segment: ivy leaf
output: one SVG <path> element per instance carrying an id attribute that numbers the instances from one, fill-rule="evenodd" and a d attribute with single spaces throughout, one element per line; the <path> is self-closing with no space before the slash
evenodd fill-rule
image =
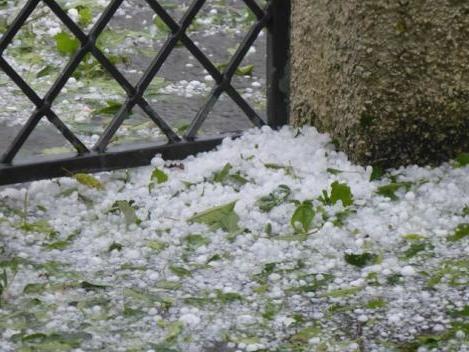
<path id="1" fill-rule="evenodd" d="M 192 276 L 192 275 L 191 271 L 183 267 L 171 265 L 169 269 L 172 272 L 178 276 L 181 277 Z"/>
<path id="2" fill-rule="evenodd" d="M 155 168 L 152 173 L 150 180 L 149 189 L 150 193 L 153 188 L 154 188 L 155 184 L 162 184 L 167 182 L 169 178 L 167 174 L 163 171 L 158 168 Z"/>
<path id="3" fill-rule="evenodd" d="M 370 176 L 370 181 L 373 181 L 378 180 L 382 178 L 384 174 L 385 173 L 383 168 L 379 166 L 373 166 L 372 168 L 372 172 Z"/>
<path id="4" fill-rule="evenodd" d="M 170 28 L 169 28 L 163 20 L 158 16 L 156 16 L 153 22 L 154 24 L 157 28 L 161 32 L 166 34 L 171 32 Z"/>
<path id="5" fill-rule="evenodd" d="M 415 234 L 412 233 L 408 234 L 402 235 L 402 239 L 403 238 L 408 241 L 420 241 L 425 239 L 426 237 L 419 234 Z"/>
<path id="6" fill-rule="evenodd" d="M 107 286 L 94 284 L 91 283 L 86 281 L 82 281 L 80 284 L 80 286 L 81 288 L 86 290 L 87 291 L 93 291 L 105 289 L 107 288 Z"/>
<path id="7" fill-rule="evenodd" d="M 190 223 L 197 223 L 204 224 L 210 227 L 211 230 L 214 231 L 218 229 L 222 229 L 227 232 L 234 233 L 240 230 L 238 225 L 239 217 L 234 210 L 237 201 L 230 203 L 212 208 L 196 214 L 187 220 Z"/>
<path id="8" fill-rule="evenodd" d="M 30 283 L 25 286 L 23 290 L 23 293 L 28 294 L 40 294 L 46 290 L 47 286 L 47 284 L 45 283 Z"/>
<path id="9" fill-rule="evenodd" d="M 326 171 L 331 174 L 334 175 L 338 175 L 344 172 L 344 171 L 338 169 L 332 168 L 327 168 L 327 170 Z"/>
<path id="10" fill-rule="evenodd" d="M 122 105 L 122 103 L 118 101 L 110 100 L 109 99 L 106 103 L 107 105 L 101 109 L 95 110 L 95 114 L 98 115 L 114 115 L 121 109 Z"/>
<path id="11" fill-rule="evenodd" d="M 215 173 L 213 177 L 213 181 L 216 182 L 221 183 L 226 179 L 230 172 L 233 167 L 232 166 L 230 163 L 227 163 L 223 168 L 223 169 Z"/>
<path id="12" fill-rule="evenodd" d="M 465 205 L 464 209 L 463 207 L 462 215 L 465 216 L 469 216 L 469 205 Z"/>
<path id="13" fill-rule="evenodd" d="M 381 196 L 386 197 L 392 200 L 397 200 L 398 198 L 395 193 L 395 191 L 396 193 L 399 189 L 404 188 L 408 191 L 410 188 L 412 184 L 409 182 L 394 182 L 387 185 L 379 186 L 376 192 L 376 193 Z"/>
<path id="14" fill-rule="evenodd" d="M 455 242 L 453 241 L 458 241 L 468 236 L 469 236 L 469 223 L 462 223 L 457 226 L 453 235 L 448 238 L 448 241 Z"/>
<path id="15" fill-rule="evenodd" d="M 378 255 L 367 252 L 360 254 L 344 254 L 344 258 L 345 260 L 348 264 L 362 268 L 372 264 L 376 263 L 378 259 Z"/>
<path id="16" fill-rule="evenodd" d="M 82 26 L 87 26 L 91 23 L 93 19 L 93 15 L 91 9 L 87 6 L 79 5 L 81 6 L 77 6 L 77 8 L 79 15 L 79 24 L 84 25 Z"/>
<path id="17" fill-rule="evenodd" d="M 339 200 L 342 201 L 343 206 L 349 206 L 353 204 L 353 196 L 350 187 L 345 183 L 340 183 L 336 180 L 331 186 L 331 193 L 330 200 L 332 204 L 336 204 Z"/>
<path id="18" fill-rule="evenodd" d="M 251 76 L 253 72 L 255 66 L 251 64 L 251 65 L 242 66 L 237 68 L 235 72 L 236 75 L 243 76 Z"/>
<path id="19" fill-rule="evenodd" d="M 240 301 L 244 298 L 239 293 L 233 292 L 224 292 L 218 289 L 216 291 L 217 299 L 221 301 L 222 305 L 223 304 L 231 303 L 236 301 Z"/>
<path id="20" fill-rule="evenodd" d="M 123 246 L 123 245 L 119 243 L 115 242 L 114 242 L 109 246 L 108 251 L 109 252 L 111 252 L 115 250 L 120 252 L 121 250 L 122 252 Z"/>
<path id="21" fill-rule="evenodd" d="M 435 247 L 431 244 L 426 242 L 415 242 L 410 245 L 408 249 L 407 249 L 403 252 L 403 256 L 405 259 L 409 259 L 428 249 L 430 250 L 434 248 Z"/>
<path id="22" fill-rule="evenodd" d="M 304 202 L 298 206 L 292 216 L 290 222 L 292 226 L 295 230 L 297 232 L 303 233 L 307 233 L 311 227 L 312 222 L 315 216 L 315 212 L 311 203 L 312 202 Z"/>
<path id="23" fill-rule="evenodd" d="M 120 200 L 116 201 L 116 203 L 115 201 L 110 210 L 110 212 L 119 212 L 124 215 L 125 221 L 127 226 L 132 225 L 130 224 L 135 224 L 139 225 L 142 221 L 137 217 L 136 212 L 136 210 L 134 205 L 134 201 Z"/>
<path id="24" fill-rule="evenodd" d="M 165 340 L 168 341 L 172 341 L 176 339 L 183 331 L 183 326 L 182 322 L 178 321 L 171 323 L 168 327 L 167 336 L 166 334 Z"/>
<path id="25" fill-rule="evenodd" d="M 274 163 L 267 163 L 263 165 L 268 169 L 277 170 L 284 170 L 285 174 L 291 176 L 295 177 L 295 172 L 293 167 L 291 166 L 287 166 Z"/>
<path id="26" fill-rule="evenodd" d="M 79 40 L 65 32 L 61 32 L 55 35 L 56 47 L 59 52 L 60 53 L 64 55 L 70 55 L 74 53 L 79 48 L 80 44 Z"/>
<path id="27" fill-rule="evenodd" d="M 291 191 L 289 187 L 285 185 L 280 185 L 275 189 L 268 195 L 263 197 L 256 201 L 256 205 L 260 208 L 261 211 L 265 212 L 269 212 L 275 207 L 283 203 L 287 200 L 291 193 Z"/>
<path id="28" fill-rule="evenodd" d="M 457 167 L 464 167 L 469 165 L 469 153 L 460 153 L 456 158 Z"/>
<path id="29" fill-rule="evenodd" d="M 160 241 L 154 240 L 150 240 L 152 241 L 148 241 L 146 246 L 151 249 L 157 252 L 157 253 L 162 251 L 168 247 L 169 245 L 166 243 Z"/>
<path id="30" fill-rule="evenodd" d="M 47 220 L 38 220 L 38 221 L 31 223 L 25 222 L 18 226 L 18 228 L 24 231 L 29 232 L 35 232 L 44 234 L 49 236 L 52 237 L 58 234 L 56 230 L 51 226 Z"/>
<path id="31" fill-rule="evenodd" d="M 83 185 L 87 186 L 87 187 L 96 189 L 101 190 L 104 188 L 103 184 L 96 178 L 88 174 L 80 173 L 78 173 L 72 176 L 78 182 Z"/>
<path id="32" fill-rule="evenodd" d="M 185 240 L 186 242 L 189 247 L 189 248 L 194 249 L 210 244 L 210 240 L 199 234 L 191 234 L 187 236 L 186 235 Z"/>
<path id="33" fill-rule="evenodd" d="M 375 298 L 377 299 L 373 299 L 367 302 L 366 307 L 369 309 L 374 309 L 372 310 L 383 308 L 386 306 L 387 302 L 382 298 Z"/>
<path id="34" fill-rule="evenodd" d="M 54 66 L 50 65 L 47 65 L 44 67 L 36 73 L 36 78 L 39 78 L 50 75 L 54 70 L 55 69 Z"/>

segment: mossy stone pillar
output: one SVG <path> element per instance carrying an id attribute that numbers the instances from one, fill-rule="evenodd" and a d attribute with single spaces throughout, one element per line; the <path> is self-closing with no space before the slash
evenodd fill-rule
<path id="1" fill-rule="evenodd" d="M 469 149 L 469 0 L 292 0 L 292 117 L 296 124 L 312 124 L 321 131 L 330 133 L 339 148 L 347 153 L 354 162 L 391 167 L 409 164 L 431 164 L 443 161 Z"/>

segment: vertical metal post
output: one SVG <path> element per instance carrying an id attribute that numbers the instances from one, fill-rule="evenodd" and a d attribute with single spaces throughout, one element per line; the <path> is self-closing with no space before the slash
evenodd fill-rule
<path id="1" fill-rule="evenodd" d="M 289 119 L 290 63 L 290 37 L 291 15 L 291 0 L 271 0 L 271 21 L 268 27 L 267 50 L 267 114 L 268 124 L 273 128 L 278 128 L 288 123 Z"/>

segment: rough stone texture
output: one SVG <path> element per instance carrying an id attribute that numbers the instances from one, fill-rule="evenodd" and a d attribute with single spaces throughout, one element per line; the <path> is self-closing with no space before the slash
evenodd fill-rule
<path id="1" fill-rule="evenodd" d="M 392 167 L 409 164 L 431 164 L 440 162 L 469 149 L 469 0 L 293 0 L 292 67 L 292 116 L 296 124 L 311 123 L 322 131 L 330 133 L 340 149 L 345 151 L 351 159 L 359 163 Z"/>

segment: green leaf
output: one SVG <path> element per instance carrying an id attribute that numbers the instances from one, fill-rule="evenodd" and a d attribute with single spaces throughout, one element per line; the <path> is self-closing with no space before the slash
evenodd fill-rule
<path id="1" fill-rule="evenodd" d="M 456 157 L 457 167 L 464 167 L 469 165 L 469 153 L 461 153 Z"/>
<path id="2" fill-rule="evenodd" d="M 56 47 L 59 52 L 60 53 L 64 55 L 70 55 L 76 52 L 80 45 L 80 44 L 79 40 L 65 32 L 61 32 L 55 35 Z"/>
<path id="3" fill-rule="evenodd" d="M 340 183 L 336 181 L 331 184 L 331 190 L 330 194 L 325 190 L 322 191 L 322 195 L 318 198 L 322 203 L 326 205 L 332 205 L 336 204 L 339 200 L 342 201 L 343 206 L 349 206 L 353 204 L 353 195 L 349 186 L 345 183 Z"/>
<path id="4" fill-rule="evenodd" d="M 366 307 L 369 309 L 377 309 L 384 308 L 386 305 L 386 301 L 382 298 L 376 298 L 378 299 L 374 299 L 367 302 Z"/>
<path id="5" fill-rule="evenodd" d="M 167 182 L 169 178 L 167 174 L 161 170 L 157 168 L 152 172 L 151 179 L 151 181 L 154 182 L 158 183 L 156 184 L 161 184 Z"/>
<path id="6" fill-rule="evenodd" d="M 236 75 L 243 76 L 251 76 L 253 72 L 255 66 L 251 64 L 251 65 L 242 66 L 237 68 L 235 72 Z"/>
<path id="7" fill-rule="evenodd" d="M 120 252 L 121 250 L 122 252 L 123 246 L 123 245 L 119 243 L 115 242 L 114 242 L 109 246 L 108 251 L 109 252 L 111 252 L 115 250 Z"/>
<path id="8" fill-rule="evenodd" d="M 185 268 L 178 266 L 171 265 L 169 268 L 171 272 L 172 272 L 178 276 L 181 277 L 185 277 L 192 276 L 192 275 L 191 271 Z"/>
<path id="9" fill-rule="evenodd" d="M 79 24 L 84 25 L 82 26 L 87 26 L 91 23 L 93 19 L 93 15 L 91 9 L 87 6 L 79 5 L 81 6 L 77 6 L 77 8 L 79 15 Z"/>
<path id="10" fill-rule="evenodd" d="M 199 234 L 193 234 L 186 236 L 185 239 L 184 239 L 188 245 L 191 249 L 196 249 L 203 246 L 209 245 L 211 242 L 210 240 Z"/>
<path id="11" fill-rule="evenodd" d="M 104 107 L 99 109 L 94 112 L 96 115 L 115 115 L 121 109 L 122 105 L 122 103 L 118 101 L 110 100 L 109 100 L 105 103 L 108 104 Z"/>
<path id="12" fill-rule="evenodd" d="M 152 173 L 151 175 L 149 187 L 149 191 L 151 192 L 155 185 L 160 184 L 162 184 L 167 182 L 169 178 L 167 174 L 163 171 L 158 168 L 155 168 Z"/>
<path id="13" fill-rule="evenodd" d="M 339 297 L 343 297 L 356 294 L 357 293 L 359 292 L 364 288 L 360 287 L 353 287 L 349 288 L 345 288 L 328 291 L 324 296 L 337 298 Z"/>
<path id="14" fill-rule="evenodd" d="M 353 196 L 350 187 L 345 183 L 340 183 L 336 181 L 332 183 L 331 187 L 331 191 L 330 200 L 332 204 L 335 204 L 340 200 L 344 206 L 349 206 L 353 204 Z"/>
<path id="15" fill-rule="evenodd" d="M 171 290 L 176 290 L 180 288 L 182 286 L 181 283 L 173 281 L 161 280 L 156 283 L 156 287 L 160 289 Z"/>
<path id="16" fill-rule="evenodd" d="M 47 284 L 45 283 L 30 283 L 25 286 L 23 290 L 23 293 L 28 294 L 39 294 L 45 291 L 47 287 Z"/>
<path id="17" fill-rule="evenodd" d="M 131 201 L 123 200 L 122 200 L 115 201 L 110 210 L 110 212 L 119 212 L 124 215 L 125 221 L 127 226 L 131 225 L 132 224 L 137 224 L 137 225 L 141 223 L 141 220 L 137 217 L 136 212 L 135 206 L 134 205 L 134 201 L 130 200 Z"/>
<path id="18" fill-rule="evenodd" d="M 451 317 L 456 318 L 460 317 L 469 318 L 469 306 L 467 303 L 462 309 L 454 310 L 449 311 L 448 313 Z"/>
<path id="19" fill-rule="evenodd" d="M 465 205 L 465 206 L 462 211 L 462 215 L 465 216 L 469 216 L 469 205 Z"/>
<path id="20" fill-rule="evenodd" d="M 96 178 L 95 177 L 88 174 L 80 173 L 78 173 L 72 176 L 78 182 L 83 185 L 87 186 L 87 187 L 96 189 L 101 190 L 104 188 L 103 184 Z"/>
<path id="21" fill-rule="evenodd" d="M 398 198 L 395 193 L 395 191 L 396 193 L 399 189 L 404 188 L 408 191 L 411 187 L 412 184 L 409 182 L 394 182 L 387 185 L 379 186 L 376 192 L 376 193 L 381 196 L 389 198 L 392 200 L 397 200 Z"/>
<path id="22" fill-rule="evenodd" d="M 331 174 L 334 175 L 338 175 L 344 172 L 344 171 L 338 169 L 332 168 L 327 168 L 327 170 L 326 171 Z"/>
<path id="23" fill-rule="evenodd" d="M 426 239 L 426 237 L 418 234 L 404 234 L 406 235 L 402 235 L 402 239 L 403 238 L 408 241 L 421 241 Z"/>
<path id="24" fill-rule="evenodd" d="M 254 203 L 258 206 L 261 211 L 265 212 L 269 212 L 275 207 L 283 203 L 287 200 L 291 193 L 291 191 L 289 187 L 285 185 L 280 185 L 269 194 L 269 195 L 262 197 Z"/>
<path id="25" fill-rule="evenodd" d="M 31 223 L 25 222 L 19 225 L 18 228 L 24 231 L 29 232 L 35 232 L 45 234 L 51 236 L 57 235 L 57 231 L 51 226 L 47 220 L 38 220 L 38 221 Z"/>
<path id="26" fill-rule="evenodd" d="M 157 252 L 160 252 L 167 248 L 169 245 L 166 243 L 159 241 L 155 240 L 151 240 L 147 242 L 146 246 L 151 249 Z"/>
<path id="27" fill-rule="evenodd" d="M 47 65 L 44 67 L 36 73 L 36 78 L 39 78 L 50 75 L 53 71 L 54 72 L 55 67 L 51 65 Z"/>
<path id="28" fill-rule="evenodd" d="M 266 305 L 264 310 L 262 314 L 262 317 L 267 320 L 273 320 L 277 314 L 281 311 L 281 305 L 275 304 L 271 302 L 268 302 Z"/>
<path id="29" fill-rule="evenodd" d="M 171 31 L 170 29 L 162 19 L 158 16 L 156 16 L 153 22 L 155 26 L 156 26 L 158 30 L 165 34 L 170 33 Z"/>
<path id="30" fill-rule="evenodd" d="M 165 337 L 165 340 L 168 341 L 172 341 L 176 339 L 183 331 L 183 326 L 182 322 L 178 321 L 177 321 L 170 324 L 169 325 L 167 329 L 167 333 Z"/>
<path id="31" fill-rule="evenodd" d="M 213 181 L 215 182 L 222 183 L 226 179 L 233 167 L 232 166 L 230 163 L 227 163 L 223 168 L 223 169 L 215 173 L 213 177 Z"/>
<path id="32" fill-rule="evenodd" d="M 292 166 L 288 166 L 272 163 L 267 163 L 263 165 L 268 169 L 277 170 L 284 170 L 285 174 L 291 176 L 295 176 L 295 174 L 294 170 Z"/>
<path id="33" fill-rule="evenodd" d="M 469 236 L 469 223 L 462 223 L 457 226 L 453 235 L 448 238 L 448 241 L 455 242 L 453 241 L 458 241 L 468 236 Z"/>
<path id="34" fill-rule="evenodd" d="M 424 251 L 433 249 L 434 247 L 431 243 L 423 242 L 415 242 L 410 245 L 408 249 L 407 249 L 403 252 L 403 256 L 405 259 L 409 259 L 419 254 L 419 253 Z"/>
<path id="35" fill-rule="evenodd" d="M 236 68 L 235 73 L 235 75 L 240 76 L 251 76 L 255 67 L 254 65 L 245 65 L 247 66 L 243 66 Z M 227 69 L 228 65 L 227 63 L 222 63 L 224 64 L 217 64 L 216 66 L 219 71 L 223 72 Z"/>
<path id="36" fill-rule="evenodd" d="M 223 260 L 223 258 L 218 254 L 216 254 L 212 256 L 207 260 L 207 264 L 211 263 L 211 262 Z"/>
<path id="37" fill-rule="evenodd" d="M 348 264 L 362 268 L 372 264 L 376 263 L 379 257 L 378 255 L 366 252 L 365 253 L 359 254 L 347 254 L 349 253 L 344 254 L 344 259 Z"/>
<path id="38" fill-rule="evenodd" d="M 216 291 L 217 298 L 222 304 L 226 304 L 234 302 L 243 300 L 243 298 L 241 294 L 234 292 L 224 292 L 218 289 Z"/>
<path id="39" fill-rule="evenodd" d="M 102 290 L 107 288 L 108 287 L 103 285 L 93 284 L 91 283 L 86 281 L 82 281 L 80 284 L 80 286 L 81 288 L 86 290 L 87 291 L 91 291 Z"/>
<path id="40" fill-rule="evenodd" d="M 308 345 L 310 339 L 321 334 L 321 329 L 322 328 L 313 326 L 314 327 L 308 327 L 301 330 L 292 336 L 291 336 L 289 340 L 296 345 L 304 346 Z"/>
<path id="41" fill-rule="evenodd" d="M 234 233 L 240 230 L 238 225 L 239 217 L 234 210 L 235 204 L 236 206 L 236 201 L 230 203 L 212 208 L 196 214 L 187 220 L 187 221 L 191 223 L 193 222 L 208 225 L 213 232 L 218 229 L 222 229 L 229 233 Z"/>
<path id="42" fill-rule="evenodd" d="M 389 285 L 394 286 L 402 282 L 403 278 L 403 277 L 401 274 L 397 273 L 393 274 L 392 274 L 386 277 L 386 283 Z"/>
<path id="43" fill-rule="evenodd" d="M 373 166 L 372 168 L 372 172 L 370 176 L 370 181 L 380 180 L 383 176 L 384 176 L 385 172 L 383 168 L 379 166 Z"/>
<path id="44" fill-rule="evenodd" d="M 70 244 L 70 242 L 68 241 L 58 241 L 54 242 L 47 244 L 46 248 L 49 250 L 61 250 L 67 248 Z"/>
<path id="45" fill-rule="evenodd" d="M 301 233 L 306 233 L 310 230 L 313 220 L 315 216 L 315 212 L 311 203 L 312 202 L 304 202 L 298 206 L 292 216 L 290 222 L 295 231 Z"/>

